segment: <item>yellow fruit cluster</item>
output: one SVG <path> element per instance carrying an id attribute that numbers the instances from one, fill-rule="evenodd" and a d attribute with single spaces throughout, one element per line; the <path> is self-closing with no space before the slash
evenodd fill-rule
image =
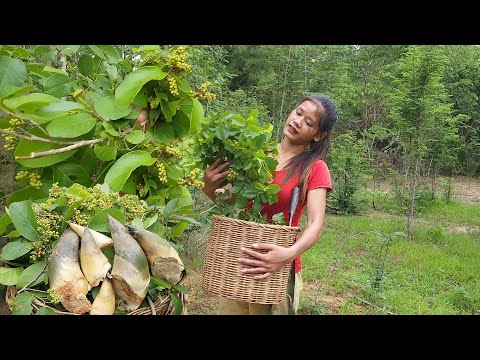
<path id="1" fill-rule="evenodd" d="M 17 143 L 16 138 L 15 136 L 7 134 L 2 133 L 2 135 L 7 143 L 4 146 L 5 150 L 9 151 L 14 149 Z M 24 121 L 20 119 L 14 118 L 13 118 L 9 121 L 10 127 L 4 129 L 5 131 L 14 132 L 16 131 L 16 129 L 24 124 Z"/>
<path id="2" fill-rule="evenodd" d="M 83 89 L 77 89 L 72 93 L 72 97 L 75 98 L 79 97 L 83 92 Z"/>
<path id="3" fill-rule="evenodd" d="M 191 73 L 191 67 L 187 62 L 188 58 L 188 54 L 183 47 L 178 47 L 178 48 L 174 50 L 172 54 L 169 58 L 168 60 L 168 64 L 170 67 L 171 72 L 176 73 L 184 72 L 189 73 Z"/>
<path id="4" fill-rule="evenodd" d="M 40 180 L 40 175 L 35 172 L 23 171 L 19 171 L 16 175 L 15 179 L 17 180 L 28 179 L 30 186 L 37 189 L 42 188 L 43 184 Z"/>
<path id="5" fill-rule="evenodd" d="M 156 165 L 158 169 L 158 178 L 160 182 L 165 183 L 167 182 L 166 166 L 165 165 L 163 162 L 157 162 Z"/>
<path id="6" fill-rule="evenodd" d="M 71 219 L 71 221 L 77 224 L 82 226 L 86 226 L 87 225 L 89 220 L 90 220 L 90 216 L 81 212 L 78 208 L 77 210 L 75 210 L 74 214 Z"/>
<path id="7" fill-rule="evenodd" d="M 169 85 L 169 90 L 172 95 L 177 96 L 178 96 L 179 92 L 178 91 L 178 87 L 176 79 L 172 76 L 167 76 L 167 80 Z"/>
<path id="8" fill-rule="evenodd" d="M 143 218 L 144 215 L 148 207 L 144 203 L 140 201 L 137 195 L 129 194 L 125 194 L 118 199 L 118 204 L 122 206 L 126 209 L 125 218 L 127 222 L 131 222 L 135 218 Z"/>
<path id="9" fill-rule="evenodd" d="M 196 179 L 200 173 L 202 171 L 198 168 L 196 168 L 188 173 L 185 179 L 179 179 L 178 181 L 179 185 L 184 186 L 191 186 L 201 188 L 203 188 L 204 184 L 204 182 L 197 179 Z"/>
<path id="10" fill-rule="evenodd" d="M 216 99 L 216 95 L 208 91 L 207 87 L 211 85 L 211 81 L 207 81 L 201 85 L 198 89 L 198 92 L 190 91 L 188 96 L 193 97 L 200 98 L 208 100 L 214 100 Z"/>
<path id="11" fill-rule="evenodd" d="M 144 197 L 147 193 L 148 192 L 148 188 L 147 186 L 142 184 L 138 184 L 137 187 L 137 191 L 138 189 L 139 195 L 140 197 Z"/>
<path id="12" fill-rule="evenodd" d="M 227 175 L 226 179 L 229 181 L 233 181 L 236 177 L 238 174 L 235 170 L 231 170 L 231 172 Z"/>
<path id="13" fill-rule="evenodd" d="M 151 95 L 148 99 L 150 106 L 151 109 L 153 109 L 157 108 L 160 102 L 160 99 L 152 96 Z"/>

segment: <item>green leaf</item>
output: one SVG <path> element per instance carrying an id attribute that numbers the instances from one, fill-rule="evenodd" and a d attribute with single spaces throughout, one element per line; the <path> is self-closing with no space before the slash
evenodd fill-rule
<path id="1" fill-rule="evenodd" d="M 8 225 L 12 223 L 12 221 L 9 215 L 8 214 L 4 214 L 4 215 L 0 217 L 0 235 L 2 235 L 6 230 Z"/>
<path id="2" fill-rule="evenodd" d="M 178 199 L 178 207 L 182 207 L 189 206 L 194 204 L 194 202 L 190 193 L 187 188 L 182 186 L 177 186 L 179 187 L 174 187 L 169 190 L 168 193 L 168 198 L 171 199 Z"/>
<path id="3" fill-rule="evenodd" d="M 112 96 L 104 96 L 95 102 L 94 107 L 96 112 L 105 120 L 114 120 L 122 118 L 128 115 L 131 111 L 130 107 L 126 106 L 119 106 L 119 104 L 115 102 L 115 98 Z"/>
<path id="4" fill-rule="evenodd" d="M 150 282 L 157 286 L 168 289 L 170 289 L 172 285 L 161 279 L 153 276 L 150 276 Z"/>
<path id="5" fill-rule="evenodd" d="M 166 205 L 163 210 L 163 213 L 164 217 L 168 219 L 175 211 L 175 210 L 178 206 L 178 199 L 171 199 Z"/>
<path id="6" fill-rule="evenodd" d="M 0 98 L 5 96 L 7 94 L 11 93 L 13 89 L 23 85 L 25 80 L 27 76 L 27 71 L 24 62 L 18 59 L 15 59 L 8 56 L 0 56 Z"/>
<path id="7" fill-rule="evenodd" d="M 170 293 L 170 296 L 174 305 L 174 309 L 175 315 L 179 315 L 181 314 L 183 309 L 183 305 L 181 300 L 178 295 L 174 293 Z"/>
<path id="8" fill-rule="evenodd" d="M 17 202 L 10 204 L 9 209 L 9 214 L 15 227 L 20 233 L 22 236 L 31 241 L 36 241 L 39 239 L 39 235 L 37 231 L 37 224 L 35 216 L 32 207 L 31 201 L 27 200 L 25 201 Z"/>
<path id="9" fill-rule="evenodd" d="M 174 131 L 173 125 L 162 122 L 163 123 L 157 124 L 153 127 L 153 135 L 155 139 L 162 143 L 168 143 L 172 140 L 173 140 L 175 136 Z"/>
<path id="10" fill-rule="evenodd" d="M 103 121 L 102 124 L 104 128 L 107 133 L 113 136 L 120 136 L 120 133 L 114 128 L 112 124 L 106 121 Z"/>
<path id="11" fill-rule="evenodd" d="M 24 139 L 20 140 L 14 153 L 14 157 L 23 156 L 29 156 L 33 152 L 39 152 L 46 151 L 54 149 L 59 148 L 66 145 L 53 144 L 44 142 L 31 141 Z M 78 150 L 76 149 L 62 153 L 51 155 L 45 157 L 33 159 L 26 159 L 24 160 L 16 159 L 17 162 L 26 167 L 33 168 L 43 167 L 47 167 L 54 164 L 62 161 L 68 158 L 74 154 Z M 31 134 L 37 136 L 44 137 L 44 135 L 38 128 L 33 128 L 27 132 Z"/>
<path id="12" fill-rule="evenodd" d="M 110 215 L 119 221 L 123 224 L 125 224 L 126 220 L 124 215 L 118 210 L 110 208 L 111 209 L 105 209 L 101 210 L 90 219 L 88 223 L 88 227 L 96 231 L 109 233 L 110 229 L 108 219 L 108 215 Z"/>
<path id="13" fill-rule="evenodd" d="M 39 283 L 44 280 L 37 281 L 42 277 L 40 276 L 45 269 L 45 262 L 41 261 L 40 262 L 33 264 L 29 266 L 23 271 L 18 280 L 16 286 L 17 290 L 21 289 L 28 284 L 33 283 L 29 286 L 32 287 L 35 285 L 35 282 Z"/>
<path id="14" fill-rule="evenodd" d="M 72 163 L 61 163 L 53 167 L 53 182 L 58 182 L 60 186 L 70 187 L 73 183 L 77 183 L 85 186 L 89 186 L 92 182 L 87 172 L 80 166 L 76 164 Z"/>
<path id="15" fill-rule="evenodd" d="M 278 213 L 277 213 L 272 216 L 272 220 L 279 225 L 286 225 L 285 216 L 286 215 L 282 212 Z"/>
<path id="16" fill-rule="evenodd" d="M 17 295 L 14 300 L 13 306 L 12 307 L 12 311 L 13 315 L 29 315 L 31 314 L 33 309 L 32 304 L 34 297 L 30 292 L 21 292 L 23 293 Z"/>
<path id="17" fill-rule="evenodd" d="M 105 54 L 107 58 L 107 61 L 113 64 L 119 63 L 120 62 L 124 60 L 121 57 L 121 55 L 116 47 L 112 45 L 97 45 L 98 48 L 102 50 Z"/>
<path id="18" fill-rule="evenodd" d="M 47 52 L 51 51 L 50 47 L 46 45 L 37 45 L 39 46 L 35 46 L 35 48 L 33 50 L 33 54 L 36 55 L 42 54 Z"/>
<path id="19" fill-rule="evenodd" d="M 23 240 L 16 240 L 6 244 L 2 249 L 2 251 L 0 255 L 1 258 L 8 261 L 10 260 L 14 260 L 28 253 L 31 250 L 26 246 L 30 244 L 27 241 Z"/>
<path id="20" fill-rule="evenodd" d="M 174 117 L 173 116 L 172 125 L 173 125 L 176 137 L 181 138 L 185 136 L 189 131 L 190 127 L 190 120 L 187 116 L 183 111 L 178 111 Z"/>
<path id="21" fill-rule="evenodd" d="M 64 221 L 69 221 L 72 217 L 74 214 L 76 209 L 83 203 L 83 199 L 79 200 L 78 200 L 71 205 L 69 206 L 64 215 Z"/>
<path id="22" fill-rule="evenodd" d="M 111 189 L 115 191 L 120 191 L 132 172 L 137 168 L 141 166 L 149 166 L 155 163 L 156 159 L 151 157 L 148 152 L 139 150 L 135 150 L 128 153 L 119 158 L 109 170 L 105 177 L 104 182 L 110 185 Z"/>
<path id="23" fill-rule="evenodd" d="M 125 136 L 126 141 L 127 141 L 132 144 L 138 144 L 142 142 L 145 138 L 145 134 L 143 131 L 139 130 L 135 130 Z"/>
<path id="24" fill-rule="evenodd" d="M 115 100 L 120 107 L 125 107 L 130 105 L 144 84 L 152 80 L 160 80 L 166 77 L 167 73 L 161 71 L 160 67 L 152 66 L 145 66 L 134 71 L 125 77 L 123 81 L 119 85 L 115 93 Z"/>
<path id="25" fill-rule="evenodd" d="M 176 225 L 172 230 L 171 233 L 171 237 L 173 238 L 178 237 L 183 234 L 188 225 L 188 222 L 184 221 L 182 221 Z"/>
<path id="26" fill-rule="evenodd" d="M 1 284 L 9 286 L 13 286 L 17 284 L 18 279 L 23 271 L 23 267 L 10 268 L 0 267 L 0 284 Z"/>
<path id="27" fill-rule="evenodd" d="M 75 110 L 84 110 L 84 106 L 76 102 L 68 101 L 57 101 L 51 103 L 36 110 L 35 113 L 36 115 L 44 117 L 52 117 L 64 113 Z"/>
<path id="28" fill-rule="evenodd" d="M 167 122 L 171 122 L 172 120 L 173 113 L 168 103 L 162 100 L 160 103 L 162 111 L 165 117 L 166 121 Z"/>
<path id="29" fill-rule="evenodd" d="M 53 96 L 41 93 L 33 93 L 29 94 L 3 100 L 4 105 L 11 109 L 15 109 L 20 108 L 25 105 L 35 106 L 37 107 L 46 105 L 52 102 L 60 101 L 61 100 Z"/>
<path id="30" fill-rule="evenodd" d="M 95 144 L 94 148 L 94 152 L 97 158 L 102 161 L 108 161 L 115 160 L 117 155 L 117 149 L 115 145 L 115 141 L 113 139 L 109 139 L 107 144 L 106 146 L 102 146 L 99 144 Z"/>
<path id="31" fill-rule="evenodd" d="M 35 315 L 57 315 L 55 311 L 53 309 L 46 307 L 41 307 L 36 311 Z"/>
<path id="32" fill-rule="evenodd" d="M 75 80 L 68 77 L 68 76 L 61 74 L 55 74 L 47 78 L 43 85 L 46 93 L 54 96 L 61 97 L 66 96 L 73 92 L 74 88 L 79 86 L 78 85 Z"/>
<path id="33" fill-rule="evenodd" d="M 183 286 L 179 284 L 174 284 L 176 285 L 172 285 L 172 288 L 180 292 L 185 294 L 189 294 L 189 290 L 184 287 Z"/>
<path id="34" fill-rule="evenodd" d="M 89 48 L 99 57 L 103 59 L 107 59 L 106 58 L 102 50 L 98 47 L 94 45 L 89 45 Z"/>
<path id="35" fill-rule="evenodd" d="M 65 71 L 51 67 L 52 66 L 45 66 L 42 70 L 50 73 L 54 73 L 62 75 L 67 75 L 69 74 Z"/>
<path id="36" fill-rule="evenodd" d="M 57 45 L 56 47 L 59 51 L 68 56 L 70 56 L 78 51 L 80 47 L 80 45 Z"/>
<path id="37" fill-rule="evenodd" d="M 200 102 L 196 99 L 193 99 L 193 104 L 192 111 L 190 119 L 190 133 L 196 133 L 200 131 L 201 129 L 201 121 L 204 117 L 204 111 L 203 107 Z"/>
<path id="38" fill-rule="evenodd" d="M 7 238 L 16 238 L 20 236 L 20 232 L 18 230 L 14 230 L 4 236 Z"/>
<path id="39" fill-rule="evenodd" d="M 78 67 L 79 71 L 82 75 L 87 76 L 93 73 L 94 71 L 94 64 L 92 56 L 87 54 L 84 54 L 79 58 L 78 63 Z"/>
<path id="40" fill-rule="evenodd" d="M 68 195 L 80 197 L 81 199 L 85 199 L 86 197 L 90 196 L 90 193 L 86 190 L 78 186 L 73 186 L 68 189 L 67 189 L 65 193 Z"/>
<path id="41" fill-rule="evenodd" d="M 49 192 L 49 188 L 51 185 L 51 181 L 45 181 L 43 186 L 39 189 L 34 188 L 30 186 L 24 188 L 14 192 L 7 198 L 7 205 L 10 205 L 12 203 L 21 201 L 26 200 L 30 200 L 32 201 L 38 199 L 48 198 Z"/>
<path id="42" fill-rule="evenodd" d="M 87 133 L 92 130 L 95 125 L 96 121 L 90 114 L 86 113 L 78 113 L 76 114 L 68 115 L 57 118 L 51 121 L 45 128 L 52 137 L 67 138 L 74 138 L 82 135 Z"/>
<path id="43" fill-rule="evenodd" d="M 27 93 L 36 88 L 36 86 L 34 85 L 26 85 L 28 86 L 16 87 L 12 88 L 11 92 L 7 94 L 4 95 L 4 98 L 15 96 L 19 96 L 25 93 Z"/>
<path id="44" fill-rule="evenodd" d="M 135 53 L 143 51 L 151 51 L 160 50 L 160 46 L 158 45 L 145 45 L 141 46 L 133 52 Z"/>

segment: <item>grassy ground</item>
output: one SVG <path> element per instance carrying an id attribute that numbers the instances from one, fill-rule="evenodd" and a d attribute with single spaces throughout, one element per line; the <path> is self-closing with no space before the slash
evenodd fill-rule
<path id="1" fill-rule="evenodd" d="M 303 255 L 304 272 L 303 270 L 304 286 L 300 301 L 300 314 L 480 314 L 480 273 L 477 268 L 480 261 L 480 183 L 477 179 L 475 186 L 457 187 L 453 202 L 447 203 L 439 201 L 429 206 L 416 216 L 414 240 L 410 242 L 403 234 L 405 227 L 405 218 L 392 211 L 368 211 L 359 216 L 343 216 L 327 215 L 323 234 L 319 242 Z M 189 314 L 215 314 L 216 296 L 204 293 L 201 288 L 202 245 L 207 239 L 204 231 L 200 236 L 193 236 L 196 249 L 190 252 L 187 260 L 190 270 L 186 285 L 191 291 L 189 305 Z"/>

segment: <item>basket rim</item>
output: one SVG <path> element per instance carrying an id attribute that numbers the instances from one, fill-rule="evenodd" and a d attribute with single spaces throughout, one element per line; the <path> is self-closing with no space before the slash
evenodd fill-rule
<path id="1" fill-rule="evenodd" d="M 302 230 L 301 227 L 297 226 L 293 226 L 274 224 L 264 224 L 246 220 L 242 220 L 221 215 L 216 214 L 212 216 L 212 220 L 225 221 L 229 221 L 234 223 L 243 224 L 267 228 L 276 229 L 283 229 L 291 231 L 296 231 L 300 232 Z"/>

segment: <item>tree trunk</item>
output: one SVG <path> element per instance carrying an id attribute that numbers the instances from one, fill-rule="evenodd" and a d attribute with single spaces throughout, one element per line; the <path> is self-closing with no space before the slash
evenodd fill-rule
<path id="1" fill-rule="evenodd" d="M 416 159 L 415 166 L 415 170 L 413 176 L 413 177 L 410 181 L 410 193 L 409 206 L 407 222 L 407 232 L 408 238 L 409 240 L 413 240 L 413 236 L 414 214 L 414 210 L 415 194 L 417 183 L 417 178 L 419 170 L 419 161 L 420 160 Z"/>
<path id="2" fill-rule="evenodd" d="M 292 46 L 289 46 L 289 51 L 284 73 L 284 81 L 283 88 L 281 105 L 279 115 L 278 113 L 277 126 L 277 132 L 276 137 L 278 142 L 280 139 L 279 137 L 280 133 L 280 129 L 282 129 L 283 114 L 283 110 L 286 92 L 286 88 L 287 76 L 289 66 L 291 57 Z"/>

